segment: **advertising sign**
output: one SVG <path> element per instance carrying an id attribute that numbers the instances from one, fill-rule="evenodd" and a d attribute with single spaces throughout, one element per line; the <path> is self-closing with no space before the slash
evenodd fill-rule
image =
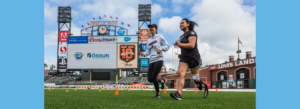
<path id="1" fill-rule="evenodd" d="M 140 61 L 141 65 L 139 66 L 143 66 L 148 67 L 149 65 L 149 59 L 147 58 L 141 58 Z"/>
<path id="2" fill-rule="evenodd" d="M 92 44 L 103 43 L 117 43 L 117 38 L 114 36 L 92 36 L 88 37 L 88 44 Z"/>
<path id="3" fill-rule="evenodd" d="M 147 44 L 140 44 L 140 46 L 139 47 L 141 52 L 145 52 L 147 48 Z"/>
<path id="4" fill-rule="evenodd" d="M 124 35 L 125 33 L 125 29 L 121 28 L 120 29 L 119 28 L 117 32 L 118 34 L 119 35 Z"/>
<path id="5" fill-rule="evenodd" d="M 137 59 L 138 61 L 137 54 L 137 44 L 118 44 L 118 48 L 116 49 L 118 49 L 117 58 L 117 68 L 137 68 Z"/>
<path id="6" fill-rule="evenodd" d="M 80 37 L 68 37 L 68 44 L 81 44 L 79 43 L 87 44 L 88 42 L 88 36 L 84 36 Z"/>
<path id="7" fill-rule="evenodd" d="M 120 43 L 127 43 L 138 42 L 138 36 L 118 36 L 117 38 L 117 42 Z"/>
<path id="8" fill-rule="evenodd" d="M 117 64 L 117 52 L 116 47 L 117 49 L 117 44 L 115 43 L 108 43 L 104 44 L 68 44 L 68 69 L 115 69 Z"/>
<path id="9" fill-rule="evenodd" d="M 211 81 L 201 81 L 205 84 L 207 84 L 207 86 L 210 90 L 211 86 Z"/>
<path id="10" fill-rule="evenodd" d="M 236 80 L 227 80 L 227 87 L 235 87 L 236 85 Z"/>
<path id="11" fill-rule="evenodd" d="M 243 79 L 244 77 L 244 73 L 240 73 L 240 79 Z"/>
<path id="12" fill-rule="evenodd" d="M 69 35 L 69 31 L 59 31 L 59 42 L 68 42 L 68 40 L 67 40 Z"/>
<path id="13" fill-rule="evenodd" d="M 67 68 L 67 59 L 58 59 L 58 72 L 66 72 Z"/>
<path id="14" fill-rule="evenodd" d="M 212 70 L 216 69 L 216 66 L 212 66 L 211 65 L 210 70 Z"/>
<path id="15" fill-rule="evenodd" d="M 59 55 L 59 59 L 66 59 L 67 57 L 67 43 L 65 42 L 61 43 L 59 45 L 59 50 L 58 50 L 59 52 L 58 57 Z"/>
<path id="16" fill-rule="evenodd" d="M 140 29 L 140 41 L 147 41 L 150 37 L 150 30 L 148 29 Z"/>

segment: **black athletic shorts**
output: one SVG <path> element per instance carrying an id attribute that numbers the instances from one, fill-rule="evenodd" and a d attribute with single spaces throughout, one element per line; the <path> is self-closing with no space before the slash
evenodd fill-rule
<path id="1" fill-rule="evenodd" d="M 199 67 L 202 65 L 202 62 L 201 58 L 200 58 L 196 56 L 183 56 L 185 57 L 180 57 L 180 62 L 183 63 L 187 64 L 189 67 L 191 69 Z"/>

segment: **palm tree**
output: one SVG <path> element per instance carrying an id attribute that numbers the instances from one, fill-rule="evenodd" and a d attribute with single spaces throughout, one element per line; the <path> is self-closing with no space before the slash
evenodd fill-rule
<path id="1" fill-rule="evenodd" d="M 55 66 L 53 65 L 49 66 L 52 68 L 52 71 L 54 67 L 55 69 Z"/>
<path id="2" fill-rule="evenodd" d="M 45 63 L 44 64 L 44 69 L 47 67 L 49 66 Z"/>

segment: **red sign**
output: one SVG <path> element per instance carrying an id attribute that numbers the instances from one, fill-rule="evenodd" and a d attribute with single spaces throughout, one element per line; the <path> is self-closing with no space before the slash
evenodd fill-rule
<path id="1" fill-rule="evenodd" d="M 147 41 L 150 37 L 150 30 L 148 29 L 140 29 L 140 41 Z"/>
<path id="2" fill-rule="evenodd" d="M 60 46 L 60 52 L 62 53 L 66 53 L 67 49 L 67 47 L 66 46 L 62 46 L 61 48 Z"/>
<path id="3" fill-rule="evenodd" d="M 211 81 L 202 81 L 205 85 L 206 83 L 209 90 L 211 87 Z"/>
<path id="4" fill-rule="evenodd" d="M 212 70 L 216 69 L 216 66 L 212 66 L 211 65 L 210 70 Z"/>
<path id="5" fill-rule="evenodd" d="M 59 42 L 67 42 L 69 34 L 69 31 L 59 31 Z"/>

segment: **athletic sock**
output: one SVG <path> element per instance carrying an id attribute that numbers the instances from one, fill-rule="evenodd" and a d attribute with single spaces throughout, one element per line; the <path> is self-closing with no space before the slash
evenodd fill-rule
<path id="1" fill-rule="evenodd" d="M 180 96 L 182 96 L 181 93 L 177 92 Z"/>
<path id="2" fill-rule="evenodd" d="M 192 74 L 192 76 L 193 80 L 199 82 L 200 81 L 199 74 Z"/>

